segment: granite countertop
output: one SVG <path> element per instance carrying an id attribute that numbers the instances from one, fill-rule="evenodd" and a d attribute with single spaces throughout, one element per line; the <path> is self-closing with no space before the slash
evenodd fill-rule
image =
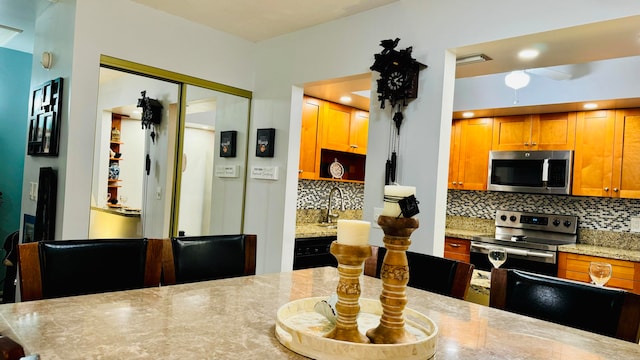
<path id="1" fill-rule="evenodd" d="M 307 238 L 318 237 L 333 236 L 337 236 L 337 228 L 335 224 L 332 226 L 328 226 L 328 224 L 312 223 L 306 223 L 302 224 L 296 224 L 296 238 Z"/>
<path id="2" fill-rule="evenodd" d="M 312 297 L 327 297 L 335 291 L 338 280 L 337 270 L 332 267 L 319 268 L 141 289 L 0 305 L 0 332 L 23 346 L 26 354 L 39 354 L 44 359 L 206 359 L 307 359 L 281 345 L 275 335 L 276 314 L 281 307 L 295 300 Z M 560 360 L 572 358 L 591 359 L 631 359 L 640 357 L 640 345 L 469 302 L 408 287 L 406 293 L 409 308 L 425 315 L 435 322 L 438 328 L 435 359 L 535 359 Z M 362 298 L 378 299 L 382 288 L 381 280 L 367 276 L 360 276 Z"/>
<path id="3" fill-rule="evenodd" d="M 569 245 L 563 245 L 559 246 L 559 251 L 564 252 L 585 255 L 601 257 L 629 261 L 640 262 L 640 250 L 635 250 L 623 249 L 610 247 L 586 244 L 573 244 Z"/>

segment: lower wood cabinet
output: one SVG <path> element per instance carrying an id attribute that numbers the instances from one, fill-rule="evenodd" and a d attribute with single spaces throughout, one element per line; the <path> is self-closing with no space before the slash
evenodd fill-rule
<path id="1" fill-rule="evenodd" d="M 588 272 L 589 264 L 592 261 L 606 262 L 612 264 L 613 271 L 612 277 L 606 286 L 618 288 L 640 294 L 640 262 L 636 262 L 576 254 L 571 253 L 559 252 L 558 257 L 558 277 L 573 280 L 585 282 L 591 282 Z"/>
<path id="2" fill-rule="evenodd" d="M 470 240 L 449 237 L 445 237 L 444 253 L 444 257 L 450 259 L 462 261 L 470 264 Z"/>

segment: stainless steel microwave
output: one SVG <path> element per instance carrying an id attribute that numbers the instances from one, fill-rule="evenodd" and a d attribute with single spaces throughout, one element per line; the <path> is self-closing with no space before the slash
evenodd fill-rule
<path id="1" fill-rule="evenodd" d="M 511 192 L 570 195 L 571 191 L 571 183 L 573 151 L 491 151 L 489 157 L 488 180 L 488 190 Z"/>

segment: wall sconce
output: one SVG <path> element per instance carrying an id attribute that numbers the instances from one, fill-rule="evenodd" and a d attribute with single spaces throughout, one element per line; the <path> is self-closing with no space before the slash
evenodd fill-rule
<path id="1" fill-rule="evenodd" d="M 49 70 L 52 66 L 53 60 L 53 56 L 51 52 L 46 52 L 46 51 L 42 53 L 41 62 L 42 67 L 45 69 Z"/>

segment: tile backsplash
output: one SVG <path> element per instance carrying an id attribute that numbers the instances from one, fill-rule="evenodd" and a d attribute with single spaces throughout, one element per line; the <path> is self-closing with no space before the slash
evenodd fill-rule
<path id="1" fill-rule="evenodd" d="M 496 192 L 490 191 L 473 191 L 449 190 L 447 200 L 447 215 L 463 216 L 490 219 L 495 218 L 495 211 L 499 209 L 546 213 L 571 214 L 579 217 L 579 228 L 587 229 L 622 232 L 629 232 L 631 217 L 640 216 L 640 199 L 617 199 L 609 198 L 528 194 Z"/>
<path id="2" fill-rule="evenodd" d="M 620 199 L 593 197 L 527 194 L 486 191 L 475 191 L 449 190 L 447 200 L 447 215 L 471 217 L 483 219 L 494 219 L 496 210 L 501 209 L 546 213 L 571 214 L 579 217 L 579 228 L 584 229 L 623 232 L 629 232 L 631 217 L 640 217 L 640 199 Z M 349 210 L 362 210 L 364 198 L 364 184 L 358 183 L 308 180 L 298 180 L 297 210 L 326 209 L 328 205 L 328 196 L 331 189 L 335 186 L 341 188 L 345 196 L 344 200 L 345 208 Z"/>
<path id="3" fill-rule="evenodd" d="M 344 197 L 343 201 L 346 209 L 359 210 L 363 210 L 364 192 L 364 184 L 360 183 L 308 180 L 299 180 L 298 183 L 297 209 L 327 209 L 328 205 L 328 197 L 330 192 L 333 187 L 338 187 L 343 191 Z M 338 201 L 338 195 L 334 195 L 334 201 Z"/>

